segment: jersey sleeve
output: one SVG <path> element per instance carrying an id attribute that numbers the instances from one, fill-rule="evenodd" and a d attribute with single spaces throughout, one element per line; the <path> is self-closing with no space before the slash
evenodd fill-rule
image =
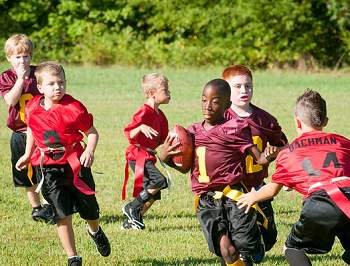
<path id="1" fill-rule="evenodd" d="M 77 117 L 76 122 L 77 127 L 80 131 L 85 132 L 93 126 L 93 115 L 87 111 L 86 107 L 82 104 L 81 105 L 80 101 L 77 107 L 78 109 L 78 113 Z"/>
<path id="2" fill-rule="evenodd" d="M 247 150 L 248 149 L 254 145 L 252 141 L 252 135 L 251 130 L 248 123 L 246 121 L 242 120 L 238 121 L 237 122 L 238 126 L 237 129 L 238 129 L 236 133 L 235 134 L 235 146 L 238 146 L 241 152 L 241 153 L 245 154 Z"/>
<path id="3" fill-rule="evenodd" d="M 130 123 L 124 129 L 124 133 L 127 138 L 128 138 L 129 142 L 131 141 L 130 135 L 130 131 L 138 127 L 142 124 L 144 123 L 144 117 L 146 113 L 146 111 L 144 108 L 140 108 L 133 116 Z"/>
<path id="4" fill-rule="evenodd" d="M 11 90 L 15 83 L 15 80 L 7 73 L 9 72 L 5 72 L 0 75 L 0 92 L 2 96 L 2 97 Z"/>
<path id="5" fill-rule="evenodd" d="M 286 186 L 292 188 L 293 186 L 293 181 L 292 183 L 293 177 L 284 164 L 285 160 L 288 160 L 288 157 L 285 153 L 284 155 L 283 150 L 278 156 L 276 160 L 276 166 L 275 171 L 272 176 L 271 181 L 278 184 Z"/>

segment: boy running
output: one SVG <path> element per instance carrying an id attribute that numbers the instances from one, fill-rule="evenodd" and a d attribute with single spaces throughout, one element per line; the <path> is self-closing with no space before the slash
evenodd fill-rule
<path id="1" fill-rule="evenodd" d="M 299 220 L 293 226 L 285 244 L 285 258 L 291 266 L 310 266 L 311 262 L 305 253 L 316 254 L 323 254 L 330 251 L 336 237 L 338 237 L 345 251 L 342 257 L 346 263 L 350 264 L 350 211 L 350 140 L 337 134 L 323 132 L 328 121 L 327 114 L 326 101 L 315 91 L 308 89 L 296 100 L 294 119 L 298 137 L 284 149 L 280 152 L 276 160 L 276 169 L 271 182 L 257 191 L 253 190 L 249 193 L 240 197 L 238 203 L 241 209 L 246 206 L 247 212 L 251 206 L 257 202 L 272 198 L 278 194 L 283 185 L 300 192 L 305 198 Z"/>
<path id="2" fill-rule="evenodd" d="M 44 95 L 34 97 L 28 104 L 26 111 L 26 121 L 28 126 L 27 137 L 27 143 L 25 153 L 18 161 L 16 165 L 17 169 L 22 170 L 32 159 L 32 164 L 36 166 L 37 173 L 41 178 L 40 185 L 43 196 L 54 208 L 57 224 L 58 235 L 68 257 L 68 265 L 77 266 L 82 265 L 82 259 L 76 251 L 72 221 L 72 214 L 78 212 L 87 223 L 87 232 L 94 241 L 99 252 L 103 256 L 109 256 L 111 249 L 107 238 L 99 225 L 99 207 L 95 195 L 95 185 L 90 168 L 93 164 L 94 154 L 98 139 L 98 133 L 93 125 L 93 117 L 86 109 L 84 105 L 66 93 L 66 83 L 65 74 L 62 66 L 51 62 L 44 62 L 38 66 L 35 72 L 38 88 Z M 80 143 L 83 138 L 82 131 L 87 137 L 87 142 L 85 150 Z"/>

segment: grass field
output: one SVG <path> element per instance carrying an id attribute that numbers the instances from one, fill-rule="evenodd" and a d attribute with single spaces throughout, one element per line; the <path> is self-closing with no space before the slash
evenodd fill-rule
<path id="1" fill-rule="evenodd" d="M 130 119 L 133 113 L 144 100 L 139 86 L 141 75 L 155 70 L 120 67 L 107 68 L 70 66 L 66 68 L 68 83 L 68 92 L 83 102 L 94 115 L 95 125 L 100 134 L 100 141 L 95 155 L 96 159 L 93 167 L 95 181 L 97 186 L 97 195 L 101 210 L 101 223 L 111 242 L 112 252 L 111 257 L 105 258 L 100 256 L 86 233 L 84 223 L 77 214 L 74 218 L 74 224 L 77 248 L 84 261 L 84 265 L 220 265 L 218 259 L 208 251 L 205 240 L 195 216 L 193 208 L 193 200 L 188 177 L 170 169 L 174 183 L 172 191 L 163 193 L 163 199 L 155 204 L 145 217 L 146 231 L 121 231 L 120 226 L 123 219 L 121 212 L 122 203 L 120 194 L 124 167 L 124 152 L 127 142 L 123 134 L 123 129 Z M 30 208 L 23 190 L 14 188 L 12 183 L 9 146 L 10 130 L 6 128 L 7 108 L 3 101 L 0 105 L 0 173 L 1 182 L 0 197 L 0 265 L 66 265 L 66 256 L 60 245 L 54 226 L 36 223 L 30 217 Z M 350 136 L 349 118 L 350 114 L 350 76 L 337 73 L 311 74 L 271 72 L 254 72 L 255 94 L 252 102 L 276 115 L 290 141 L 295 135 L 292 113 L 292 109 L 295 99 L 307 86 L 317 90 L 327 99 L 330 122 L 326 130 Z M 161 107 L 168 117 L 171 128 L 176 123 L 186 126 L 201 120 L 200 97 L 203 85 L 211 79 L 219 76 L 221 69 L 165 69 L 161 70 L 169 77 L 172 100 L 170 104 Z M 289 193 L 281 192 L 273 203 L 279 232 L 278 242 L 261 265 L 286 265 L 282 255 L 283 244 L 292 224 L 297 220 L 302 201 L 300 196 L 293 192 Z M 331 253 L 311 258 L 315 265 L 344 265 L 341 259 L 342 249 L 337 241 Z M 5 69 L 8 65 L 1 65 L 1 70 Z"/>

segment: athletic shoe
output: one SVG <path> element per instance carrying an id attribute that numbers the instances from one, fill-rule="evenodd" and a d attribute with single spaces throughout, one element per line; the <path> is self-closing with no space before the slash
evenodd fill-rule
<path id="1" fill-rule="evenodd" d="M 33 208 L 32 213 L 32 217 L 34 221 L 38 221 L 53 224 L 55 224 L 54 213 L 52 206 L 48 204 L 45 204 L 41 207 Z"/>
<path id="2" fill-rule="evenodd" d="M 136 226 L 139 228 L 137 229 L 145 229 L 145 225 L 144 225 L 142 217 L 140 213 L 140 210 L 137 209 L 132 206 L 132 203 L 129 203 L 125 205 L 122 210 L 124 215 Z"/>
<path id="3" fill-rule="evenodd" d="M 121 230 L 142 230 L 142 229 L 138 227 L 138 226 L 128 219 L 125 219 L 121 226 Z"/>
<path id="4" fill-rule="evenodd" d="M 76 257 L 69 258 L 68 261 L 68 266 L 81 266 L 82 264 L 82 258 L 78 256 L 74 256 Z"/>
<path id="5" fill-rule="evenodd" d="M 97 249 L 102 256 L 106 257 L 110 255 L 111 251 L 111 249 L 110 244 L 108 239 L 104 233 L 101 227 L 99 227 L 99 229 L 96 234 L 92 235 L 89 230 L 87 224 L 87 231 L 90 236 L 94 241 Z"/>

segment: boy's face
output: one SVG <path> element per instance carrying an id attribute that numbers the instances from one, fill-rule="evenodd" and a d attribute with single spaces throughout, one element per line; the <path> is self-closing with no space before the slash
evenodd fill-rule
<path id="1" fill-rule="evenodd" d="M 15 70 L 16 72 L 20 69 L 25 70 L 29 69 L 30 65 L 31 57 L 29 53 L 24 52 L 22 53 L 15 53 L 7 57 L 7 59 Z"/>
<path id="2" fill-rule="evenodd" d="M 215 125 L 223 119 L 226 109 L 230 107 L 231 103 L 228 96 L 221 95 L 216 87 L 212 86 L 207 86 L 209 87 L 204 88 L 202 95 L 202 112 L 205 122 L 211 125 Z"/>
<path id="3" fill-rule="evenodd" d="M 226 80 L 229 84 L 231 89 L 231 98 L 232 104 L 237 106 L 240 107 L 245 107 L 249 106 L 250 103 L 253 95 L 253 86 L 252 81 L 250 77 L 246 75 L 238 75 L 236 76 L 232 76 Z"/>
<path id="4" fill-rule="evenodd" d="M 164 85 L 159 87 L 158 89 L 154 90 L 153 96 L 156 103 L 159 104 L 165 104 L 169 103 L 170 99 L 170 92 L 168 88 L 168 84 L 164 84 Z"/>
<path id="5" fill-rule="evenodd" d="M 39 91 L 44 94 L 45 99 L 48 100 L 53 103 L 58 103 L 66 93 L 66 83 L 65 79 L 63 75 L 54 75 L 48 72 L 44 73 L 42 73 L 41 80 L 42 78 L 41 84 L 37 84 Z"/>

